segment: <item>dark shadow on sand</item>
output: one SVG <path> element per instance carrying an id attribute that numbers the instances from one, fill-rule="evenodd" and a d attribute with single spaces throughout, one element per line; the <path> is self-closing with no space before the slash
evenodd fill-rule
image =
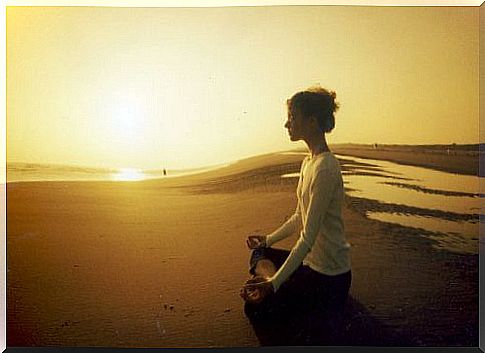
<path id="1" fill-rule="evenodd" d="M 292 314 L 285 317 L 272 317 L 256 318 L 249 315 L 248 317 L 261 346 L 351 346 L 372 346 L 403 347 L 416 346 L 411 338 L 400 334 L 371 315 L 365 307 L 353 298 L 349 297 L 346 307 L 339 315 L 333 314 L 326 316 L 320 312 L 314 312 L 310 314 Z M 247 312 L 247 305 L 244 310 Z"/>

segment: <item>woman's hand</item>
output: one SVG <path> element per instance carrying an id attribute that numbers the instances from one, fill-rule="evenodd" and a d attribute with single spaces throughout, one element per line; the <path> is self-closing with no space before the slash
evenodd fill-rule
<path id="1" fill-rule="evenodd" d="M 246 243 L 249 249 L 253 249 L 262 248 L 266 247 L 266 235 L 252 235 L 247 237 Z"/>
<path id="2" fill-rule="evenodd" d="M 240 292 L 240 296 L 247 302 L 257 304 L 263 301 L 267 297 L 274 294 L 274 288 L 271 281 L 267 278 L 261 277 L 260 276 L 249 279 L 243 287 Z"/>

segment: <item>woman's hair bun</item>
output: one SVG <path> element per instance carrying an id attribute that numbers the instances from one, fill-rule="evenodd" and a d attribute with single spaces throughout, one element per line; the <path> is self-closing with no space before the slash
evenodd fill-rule
<path id="1" fill-rule="evenodd" d="M 289 105 L 291 109 L 297 109 L 306 117 L 315 116 L 322 130 L 326 133 L 332 131 L 335 125 L 335 120 L 334 113 L 338 110 L 340 106 L 338 102 L 336 102 L 336 92 L 328 90 L 319 86 L 312 86 L 306 90 L 296 93 L 289 101 Z"/>

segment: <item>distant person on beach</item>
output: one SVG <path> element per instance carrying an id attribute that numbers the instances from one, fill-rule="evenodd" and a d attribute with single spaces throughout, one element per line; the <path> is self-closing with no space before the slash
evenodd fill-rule
<path id="1" fill-rule="evenodd" d="M 304 140 L 309 150 L 309 154 L 302 162 L 297 190 L 297 204 L 295 213 L 278 229 L 267 235 L 252 235 L 247 238 L 247 246 L 251 251 L 249 272 L 252 276 L 241 289 L 240 295 L 245 301 L 245 313 L 251 317 L 260 316 L 283 311 L 286 316 L 291 308 L 301 311 L 305 308 L 321 308 L 328 312 L 341 309 L 346 302 L 351 282 L 350 253 L 350 245 L 346 242 L 341 208 L 344 198 L 343 180 L 339 163 L 327 146 L 325 135 L 333 129 L 335 124 L 334 114 L 339 106 L 334 92 L 319 87 L 296 93 L 287 101 L 288 119 L 285 124 L 291 141 Z M 273 244 L 294 234 L 300 230 L 300 236 L 291 251 L 274 248 Z"/>

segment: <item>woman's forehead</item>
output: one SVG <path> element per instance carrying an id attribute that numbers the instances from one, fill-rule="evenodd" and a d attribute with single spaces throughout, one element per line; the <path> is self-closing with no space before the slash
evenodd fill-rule
<path id="1" fill-rule="evenodd" d="M 299 109 L 293 104 L 292 104 L 291 100 L 287 100 L 287 106 L 288 112 L 292 114 L 293 115 L 298 115 L 299 113 Z"/>
<path id="2" fill-rule="evenodd" d="M 293 111 L 294 109 L 291 99 L 287 99 L 286 102 L 288 110 L 289 110 Z"/>

